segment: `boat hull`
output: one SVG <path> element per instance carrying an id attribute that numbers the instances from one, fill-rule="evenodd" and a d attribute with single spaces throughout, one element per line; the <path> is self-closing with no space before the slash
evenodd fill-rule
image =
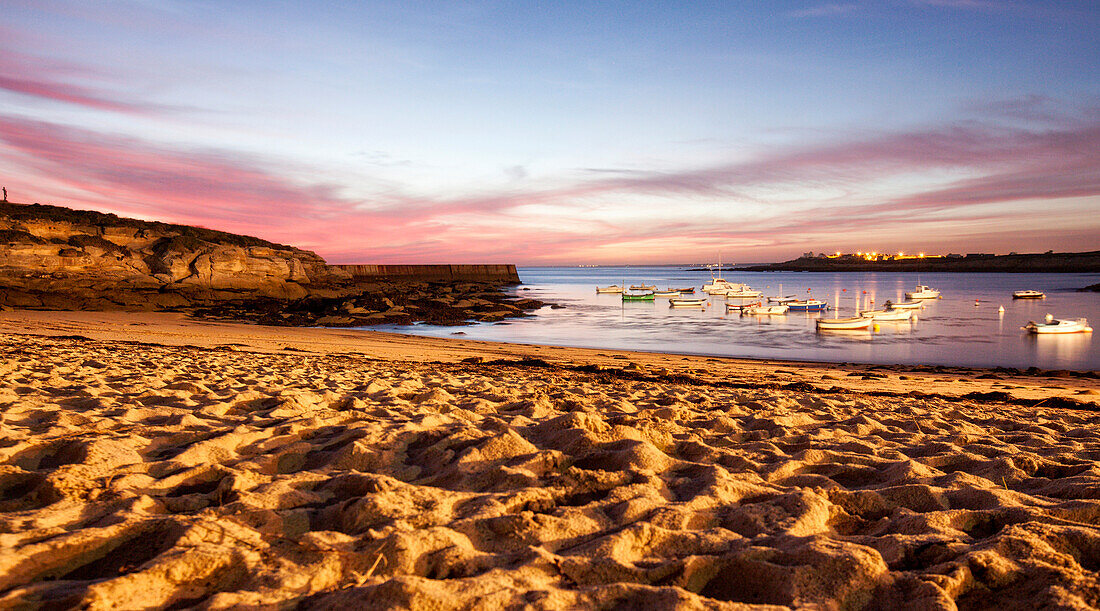
<path id="1" fill-rule="evenodd" d="M 786 314 L 789 309 L 788 305 L 774 305 L 770 306 L 742 307 L 740 312 L 744 315 L 781 315 Z"/>
<path id="2" fill-rule="evenodd" d="M 704 307 L 707 301 L 706 299 L 681 299 L 671 298 L 669 301 L 670 307 L 674 308 L 679 307 Z"/>
<path id="3" fill-rule="evenodd" d="M 1055 320 L 1048 323 L 1037 323 L 1031 320 L 1023 329 L 1031 333 L 1042 335 L 1059 334 L 1082 333 L 1090 333 L 1094 330 L 1088 326 L 1087 319 L 1079 319 L 1075 320 Z"/>
<path id="4" fill-rule="evenodd" d="M 813 303 L 802 303 L 795 302 L 787 304 L 791 312 L 804 311 L 823 311 L 827 310 L 828 306 L 827 302 Z"/>
<path id="5" fill-rule="evenodd" d="M 871 318 L 857 317 L 856 318 L 836 319 L 820 319 L 816 321 L 816 326 L 818 330 L 857 330 L 868 329 L 874 321 Z"/>

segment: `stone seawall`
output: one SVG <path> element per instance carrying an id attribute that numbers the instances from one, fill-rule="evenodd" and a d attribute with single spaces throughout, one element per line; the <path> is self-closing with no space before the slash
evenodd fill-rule
<path id="1" fill-rule="evenodd" d="M 353 281 L 367 281 L 379 279 L 399 279 L 425 281 L 438 281 L 519 283 L 520 279 L 515 265 L 502 264 L 500 265 L 336 265 L 330 266 L 351 274 Z"/>

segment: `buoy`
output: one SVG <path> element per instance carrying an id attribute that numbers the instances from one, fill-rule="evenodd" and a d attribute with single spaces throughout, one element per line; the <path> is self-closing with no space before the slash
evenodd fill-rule
<path id="1" fill-rule="evenodd" d="M 1005 311 L 1005 309 L 1003 305 L 1002 305 L 998 308 L 998 312 L 1003 314 Z"/>
<path id="2" fill-rule="evenodd" d="M 975 299 L 974 306 L 975 304 L 975 308 L 976 307 L 980 305 L 980 301 L 977 299 Z"/>
<path id="3" fill-rule="evenodd" d="M 877 322 L 873 325 L 873 329 L 876 333 L 880 331 L 880 326 Z"/>

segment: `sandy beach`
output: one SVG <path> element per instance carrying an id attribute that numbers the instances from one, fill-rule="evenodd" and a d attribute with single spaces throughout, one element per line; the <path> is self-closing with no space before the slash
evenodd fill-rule
<path id="1" fill-rule="evenodd" d="M 274 327 L 196 321 L 166 313 L 3 311 L 0 315 L 0 608 L 568 608 L 733 609 L 756 608 L 1096 608 L 1100 603 L 1100 381 L 1094 372 L 1045 372 L 779 362 L 433 339 L 365 331 Z"/>

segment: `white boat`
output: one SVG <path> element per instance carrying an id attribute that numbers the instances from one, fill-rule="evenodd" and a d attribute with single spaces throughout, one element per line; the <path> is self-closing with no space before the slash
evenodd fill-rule
<path id="1" fill-rule="evenodd" d="M 816 320 L 816 328 L 819 330 L 855 330 L 868 329 L 871 325 L 874 319 L 857 316 L 849 318 L 819 319 Z"/>
<path id="2" fill-rule="evenodd" d="M 656 285 L 647 285 L 641 284 L 643 285 L 632 285 L 628 288 L 631 290 L 642 291 L 649 291 L 651 292 L 656 291 Z"/>
<path id="3" fill-rule="evenodd" d="M 732 283 L 721 277 L 722 269 L 721 256 L 719 253 L 718 262 L 718 277 L 715 277 L 712 270 L 712 278 L 710 283 L 702 286 L 703 292 L 712 295 L 717 295 L 724 294 L 729 291 L 745 287 L 745 285 L 737 283 Z"/>
<path id="4" fill-rule="evenodd" d="M 703 307 L 707 302 L 707 298 L 669 298 L 670 307 Z"/>
<path id="5" fill-rule="evenodd" d="M 674 290 L 667 291 L 658 291 L 654 292 L 654 296 L 660 298 L 671 298 L 680 297 L 681 295 L 680 291 Z"/>
<path id="6" fill-rule="evenodd" d="M 881 310 L 872 310 L 860 312 L 860 316 L 873 319 L 875 321 L 906 321 L 910 320 L 913 314 L 913 309 L 885 309 Z"/>
<path id="7" fill-rule="evenodd" d="M 1012 294 L 1014 299 L 1045 299 L 1045 294 L 1039 291 L 1038 290 L 1025 290 L 1016 291 Z"/>
<path id="8" fill-rule="evenodd" d="M 786 314 L 789 309 L 788 305 L 784 304 L 768 305 L 763 305 L 759 303 L 741 307 L 741 315 L 781 315 Z"/>
<path id="9" fill-rule="evenodd" d="M 775 303 L 784 304 L 794 302 L 799 300 L 798 295 L 788 295 L 790 296 L 782 297 L 777 296 L 775 297 L 768 297 L 767 300 L 770 303 Z"/>
<path id="10" fill-rule="evenodd" d="M 607 287 L 602 287 L 596 286 L 596 293 L 614 293 L 616 294 L 623 293 L 624 289 L 620 286 L 616 285 L 612 285 Z"/>
<path id="11" fill-rule="evenodd" d="M 1044 322 L 1040 323 L 1029 321 L 1027 325 L 1021 328 L 1032 333 L 1039 334 L 1087 333 L 1092 332 L 1092 328 L 1088 326 L 1088 322 L 1086 318 L 1081 318 L 1070 320 L 1056 320 L 1051 314 L 1047 314 Z"/>
<path id="12" fill-rule="evenodd" d="M 918 285 L 914 291 L 904 293 L 905 297 L 910 300 L 931 299 L 939 298 L 940 295 L 940 291 L 924 285 Z"/>
<path id="13" fill-rule="evenodd" d="M 744 299 L 751 298 L 757 298 L 762 297 L 763 293 L 760 291 L 754 290 L 744 285 L 740 285 L 738 288 L 726 291 L 725 296 L 728 298 L 740 298 Z"/>
<path id="14" fill-rule="evenodd" d="M 897 303 L 893 303 L 889 300 L 884 303 L 884 307 L 887 309 L 902 310 L 907 310 L 918 309 L 923 307 L 923 302 L 919 301 L 910 301 Z"/>

